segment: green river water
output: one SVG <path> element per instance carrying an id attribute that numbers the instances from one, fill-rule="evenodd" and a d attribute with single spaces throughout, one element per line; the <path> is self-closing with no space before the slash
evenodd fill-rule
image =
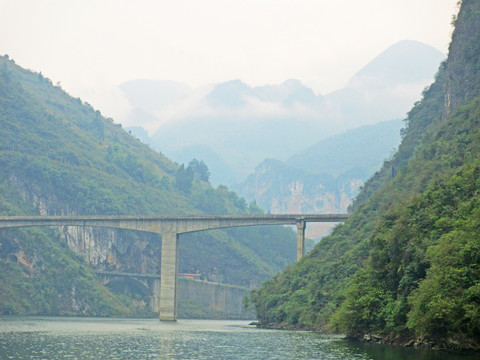
<path id="1" fill-rule="evenodd" d="M 153 359 L 323 359 L 327 360 L 340 359 L 372 359 L 401 360 L 418 359 L 425 360 L 436 359 L 463 360 L 480 359 L 480 355 L 461 356 L 431 351 L 422 351 L 384 345 L 366 344 L 348 341 L 339 336 L 328 336 L 312 332 L 271 330 L 259 329 L 249 325 L 247 321 L 180 320 L 175 323 L 167 323 L 152 319 L 71 318 L 57 317 L 36 317 L 0 316 L 0 359 Z"/>

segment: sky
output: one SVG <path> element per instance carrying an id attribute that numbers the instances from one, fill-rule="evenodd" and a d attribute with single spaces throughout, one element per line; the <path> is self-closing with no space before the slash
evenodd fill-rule
<path id="1" fill-rule="evenodd" d="M 122 107 L 114 88 L 122 82 L 135 79 L 172 80 L 183 82 L 194 88 L 238 78 L 252 86 L 280 83 L 287 79 L 296 78 L 312 88 L 317 94 L 324 94 L 343 87 L 352 76 L 376 56 L 392 44 L 405 39 L 421 41 L 447 53 L 452 31 L 451 20 L 457 10 L 457 0 L 178 0 L 0 0 L 0 54 L 7 54 L 23 67 L 40 72 L 74 96 L 89 102 L 108 116 L 115 116 L 115 110 Z"/>

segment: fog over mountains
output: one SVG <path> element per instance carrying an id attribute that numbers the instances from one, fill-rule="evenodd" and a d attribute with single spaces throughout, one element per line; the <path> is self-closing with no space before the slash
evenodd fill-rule
<path id="1" fill-rule="evenodd" d="M 134 80 L 121 84 L 120 89 L 128 99 L 132 107 L 128 115 L 127 126 L 137 137 L 178 162 L 187 162 L 194 158 L 205 160 L 212 173 L 212 183 L 230 185 L 242 182 L 264 158 L 286 159 L 321 140 L 345 130 L 386 120 L 403 118 L 414 102 L 420 99 L 422 89 L 431 82 L 440 62 L 446 56 L 430 46 L 414 41 L 406 40 L 391 46 L 354 75 L 344 88 L 321 96 L 298 80 L 291 79 L 279 84 L 252 87 L 238 79 L 196 89 L 192 89 L 184 84 L 172 81 Z"/>

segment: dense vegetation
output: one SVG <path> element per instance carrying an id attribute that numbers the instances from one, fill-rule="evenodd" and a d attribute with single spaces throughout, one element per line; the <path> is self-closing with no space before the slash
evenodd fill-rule
<path id="1" fill-rule="evenodd" d="M 88 104 L 72 97 L 41 74 L 22 69 L 6 56 L 2 56 L 0 63 L 0 215 L 188 214 L 203 213 L 248 213 L 262 211 L 253 204 L 249 205 L 226 187 L 212 187 L 208 181 L 210 174 L 206 164 L 195 160 L 184 166 L 180 166 L 140 142 Z M 86 263 L 100 270 L 159 273 L 160 240 L 158 235 L 121 230 L 91 229 L 68 239 L 64 228 L 61 233 L 52 229 L 25 229 L 21 230 L 0 230 L 0 313 L 87 314 L 99 315 L 130 314 L 134 311 L 123 296 L 115 296 L 98 282 Z M 247 286 L 267 279 L 295 259 L 295 235 L 289 228 L 269 227 L 197 233 L 181 236 L 180 272 L 200 272 L 205 279 Z M 75 255 L 68 246 L 76 244 L 76 252 L 83 252 L 84 258 Z M 103 258 L 97 254 L 107 253 Z"/>
<path id="2" fill-rule="evenodd" d="M 368 181 L 354 204 L 350 219 L 326 238 L 306 257 L 263 285 L 261 289 L 253 292 L 251 297 L 261 323 L 278 325 L 284 323 L 300 327 L 326 329 L 358 336 L 371 332 L 396 340 L 417 337 L 428 338 L 437 342 L 438 346 L 479 348 L 480 344 L 480 242 L 479 236 L 480 192 L 480 93 L 480 2 L 472 0 L 464 0 L 458 16 L 447 61 L 440 68 L 434 83 L 424 91 L 422 100 L 413 107 L 406 120 L 402 143 L 392 160 L 385 162 L 384 167 Z M 397 174 L 392 179 L 392 166 Z"/>

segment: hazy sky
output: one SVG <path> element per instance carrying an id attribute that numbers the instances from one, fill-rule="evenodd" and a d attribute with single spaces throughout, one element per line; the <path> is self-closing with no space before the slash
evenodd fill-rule
<path id="1" fill-rule="evenodd" d="M 446 53 L 452 32 L 451 17 L 456 11 L 457 0 L 213 0 L 21 0 L 0 0 L 0 54 L 8 54 L 21 66 L 41 72 L 55 82 L 61 81 L 63 88 L 74 96 L 79 96 L 102 110 L 102 96 L 115 85 L 127 80 L 141 78 L 182 81 L 194 87 L 239 78 L 251 85 L 272 84 L 296 77 L 322 95 L 342 87 L 352 75 L 390 45 L 404 39 L 417 40 L 429 44 Z"/>

